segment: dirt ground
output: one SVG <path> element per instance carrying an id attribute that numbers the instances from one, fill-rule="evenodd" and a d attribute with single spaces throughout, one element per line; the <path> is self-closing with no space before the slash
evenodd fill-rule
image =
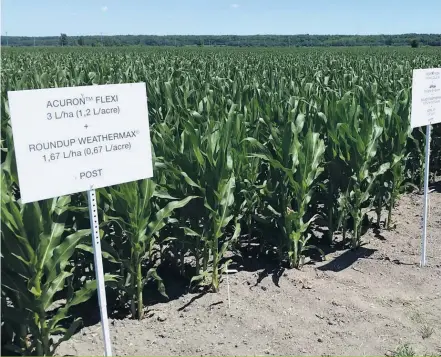
<path id="1" fill-rule="evenodd" d="M 416 194 L 403 195 L 394 213 L 395 230 L 375 232 L 371 230 L 363 237 L 367 244 L 356 252 L 346 251 L 330 252 L 326 261 L 307 265 L 300 270 L 285 270 L 278 281 L 261 271 L 243 271 L 229 276 L 230 296 L 229 308 L 226 279 L 222 282 L 220 294 L 186 294 L 167 303 L 159 303 L 149 307 L 148 317 L 139 322 L 129 319 L 110 319 L 111 338 L 114 355 L 234 355 L 238 356 L 267 355 L 391 355 L 398 346 L 409 344 L 417 355 L 441 355 L 441 190 L 439 185 L 430 196 L 430 219 L 427 255 L 428 265 L 422 269 L 419 265 L 421 248 L 421 221 L 423 196 Z M 83 328 L 69 341 L 61 344 L 58 355 L 104 355 L 100 323 Z"/>

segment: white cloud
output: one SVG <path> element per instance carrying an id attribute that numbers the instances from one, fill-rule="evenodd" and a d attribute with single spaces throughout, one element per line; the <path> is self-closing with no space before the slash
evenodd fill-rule
<path id="1" fill-rule="evenodd" d="M 238 9 L 240 5 L 235 3 L 233 4 L 231 4 L 230 7 L 236 9 L 237 7 Z"/>
<path id="2" fill-rule="evenodd" d="M 102 12 L 107 12 L 108 11 L 108 7 L 106 6 L 102 6 L 104 7 L 101 7 Z"/>

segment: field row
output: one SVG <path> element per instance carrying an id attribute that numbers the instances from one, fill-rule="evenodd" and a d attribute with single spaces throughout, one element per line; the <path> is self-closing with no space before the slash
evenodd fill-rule
<path id="1" fill-rule="evenodd" d="M 68 50 L 5 51 L 2 65 L 1 118 L 8 118 L 7 90 L 115 83 L 146 82 L 154 161 L 154 178 L 98 190 L 99 217 L 101 224 L 102 244 L 109 289 L 114 291 L 121 309 L 130 311 L 133 317 L 141 319 L 144 313 L 143 298 L 144 286 L 152 280 L 164 296 L 167 288 L 158 272 L 159 266 L 174 270 L 193 287 L 218 292 L 223 273 L 231 261 L 226 257 L 234 254 L 244 258 L 272 259 L 287 267 L 300 268 L 307 258 L 324 259 L 323 249 L 337 241 L 355 249 L 362 245 L 363 235 L 369 227 L 393 229 L 393 209 L 399 195 L 407 190 L 422 188 L 425 138 L 424 128 L 411 131 L 410 124 L 412 68 L 441 67 L 441 52 L 423 49 L 417 52 L 385 50 L 332 51 L 318 50 L 298 51 L 160 50 Z M 7 119 L 2 121 L 2 309 L 6 340 L 22 353 L 51 354 L 58 345 L 50 337 L 59 333 L 67 340 L 75 331 L 81 322 L 68 316 L 69 309 L 89 299 L 96 289 L 86 196 L 79 194 L 25 205 L 21 204 L 10 125 Z M 433 128 L 431 168 L 433 179 L 441 170 L 441 126 L 436 124 Z M 59 308 L 53 310 L 53 303 L 62 299 L 66 302 Z M 376 220 L 368 219 L 368 212 L 374 213 Z M 387 220 L 380 219 L 386 210 Z"/>

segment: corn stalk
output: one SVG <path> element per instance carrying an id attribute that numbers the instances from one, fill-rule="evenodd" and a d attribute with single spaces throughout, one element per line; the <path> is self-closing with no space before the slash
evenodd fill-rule
<path id="1" fill-rule="evenodd" d="M 69 317 L 68 313 L 70 308 L 86 301 L 92 297 L 96 289 L 96 281 L 87 281 L 80 290 L 65 293 L 65 281 L 76 272 L 70 264 L 70 260 L 80 242 L 91 235 L 89 229 L 73 232 L 65 226 L 66 217 L 69 208 L 70 198 L 64 197 L 23 205 L 3 190 L 2 199 L 2 289 L 5 293 L 8 304 L 2 310 L 4 320 L 13 330 L 17 337 L 11 346 L 13 351 L 25 354 L 35 354 L 40 356 L 53 355 L 58 346 L 73 335 L 81 324 L 81 318 L 69 320 L 67 329 L 64 325 Z M 63 295 L 67 301 L 59 308 L 53 307 Z M 115 280 L 115 276 L 107 275 L 106 281 Z M 53 336 L 59 334 L 60 338 L 55 342 Z"/>

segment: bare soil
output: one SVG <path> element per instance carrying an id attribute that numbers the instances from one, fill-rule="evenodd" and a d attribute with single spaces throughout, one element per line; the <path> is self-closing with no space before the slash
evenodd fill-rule
<path id="1" fill-rule="evenodd" d="M 230 307 L 228 301 L 226 278 L 217 294 L 184 294 L 168 302 L 149 306 L 146 318 L 141 321 L 110 318 L 110 329 L 114 355 L 233 355 L 238 356 L 265 355 L 392 355 L 396 347 L 409 343 L 417 355 L 441 355 L 441 191 L 439 185 L 430 196 L 430 217 L 426 267 L 420 268 L 422 195 L 410 194 L 402 196 L 392 216 L 397 227 L 391 231 L 370 229 L 363 238 L 367 244 L 355 252 L 348 250 L 329 252 L 326 261 L 306 265 L 300 270 L 284 270 L 279 278 L 268 270 L 244 271 L 229 275 Z M 82 328 L 70 341 L 61 344 L 58 355 L 104 355 L 100 323 Z M 100 316 L 97 308 L 89 313 Z"/>

